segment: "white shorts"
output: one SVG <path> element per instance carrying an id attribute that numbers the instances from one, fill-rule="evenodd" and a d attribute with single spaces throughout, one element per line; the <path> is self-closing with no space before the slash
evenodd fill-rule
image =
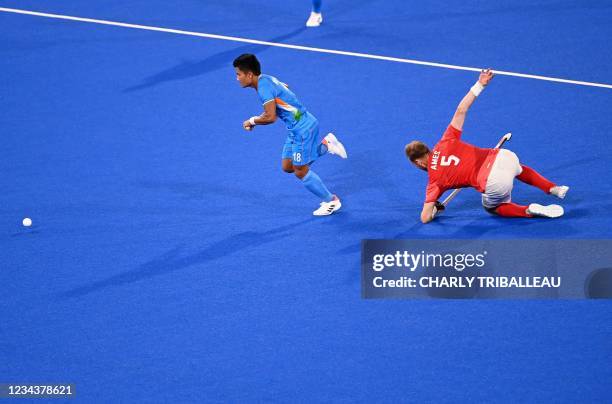
<path id="1" fill-rule="evenodd" d="M 486 183 L 485 191 L 482 195 L 482 205 L 486 208 L 494 208 L 503 203 L 507 203 L 511 201 L 511 193 L 513 188 L 514 178 L 522 173 L 522 168 L 516 154 L 509 150 L 505 149 L 500 149 L 493 164 Z"/>

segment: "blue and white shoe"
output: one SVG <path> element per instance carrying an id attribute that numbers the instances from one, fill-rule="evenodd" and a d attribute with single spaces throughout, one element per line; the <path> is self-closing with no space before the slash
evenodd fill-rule
<path id="1" fill-rule="evenodd" d="M 326 145 L 329 153 L 336 155 L 344 159 L 348 157 L 344 146 L 336 137 L 333 133 L 329 133 L 324 139 L 326 141 Z"/>
<path id="2" fill-rule="evenodd" d="M 308 27 L 316 27 L 320 26 L 323 21 L 322 14 L 320 13 L 311 12 L 311 13 L 306 23 L 307 28 Z"/>

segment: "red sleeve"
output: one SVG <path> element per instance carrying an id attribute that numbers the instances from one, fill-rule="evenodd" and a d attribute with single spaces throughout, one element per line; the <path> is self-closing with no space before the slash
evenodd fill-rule
<path id="1" fill-rule="evenodd" d="M 443 192 L 437 184 L 433 183 L 428 183 L 426 190 L 426 196 L 425 203 L 434 202 L 436 202 L 440 196 Z"/>
<path id="2" fill-rule="evenodd" d="M 443 135 L 441 140 L 459 140 L 461 136 L 462 132 L 462 131 L 457 129 L 451 125 L 449 125 Z"/>

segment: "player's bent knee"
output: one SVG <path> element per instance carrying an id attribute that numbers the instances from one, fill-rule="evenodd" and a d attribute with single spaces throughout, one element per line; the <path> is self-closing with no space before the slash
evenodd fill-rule
<path id="1" fill-rule="evenodd" d="M 483 206 L 483 207 L 487 212 L 491 214 L 495 215 L 499 214 L 497 212 L 497 206 L 495 207 L 489 207 Z"/>
<path id="2" fill-rule="evenodd" d="M 294 171 L 294 174 L 300 179 L 302 179 L 304 177 L 305 177 L 309 170 L 309 167 L 306 165 L 302 166 L 295 166 L 293 167 Z"/>

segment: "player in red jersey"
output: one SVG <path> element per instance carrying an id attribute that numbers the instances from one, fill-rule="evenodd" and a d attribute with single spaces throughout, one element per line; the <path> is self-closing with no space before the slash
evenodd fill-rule
<path id="1" fill-rule="evenodd" d="M 545 206 L 533 203 L 527 206 L 521 205 L 511 202 L 511 194 L 514 178 L 536 187 L 549 194 L 564 198 L 570 187 L 558 186 L 542 176 L 531 168 L 520 163 L 515 153 L 505 149 L 489 149 L 479 148 L 460 140 L 465 119 L 468 110 L 478 96 L 493 78 L 493 72 L 488 69 L 481 72 L 478 80 L 462 100 L 442 138 L 431 151 L 422 141 L 414 141 L 406 145 L 405 152 L 410 161 L 417 167 L 428 172 L 429 181 L 426 190 L 426 197 L 421 216 L 421 221 L 426 224 L 433 219 L 438 211 L 445 208 L 437 199 L 448 189 L 472 187 L 482 193 L 482 204 L 488 212 L 506 217 L 530 217 L 539 216 L 552 218 L 562 216 L 564 212 L 562 207 L 558 205 Z"/>

